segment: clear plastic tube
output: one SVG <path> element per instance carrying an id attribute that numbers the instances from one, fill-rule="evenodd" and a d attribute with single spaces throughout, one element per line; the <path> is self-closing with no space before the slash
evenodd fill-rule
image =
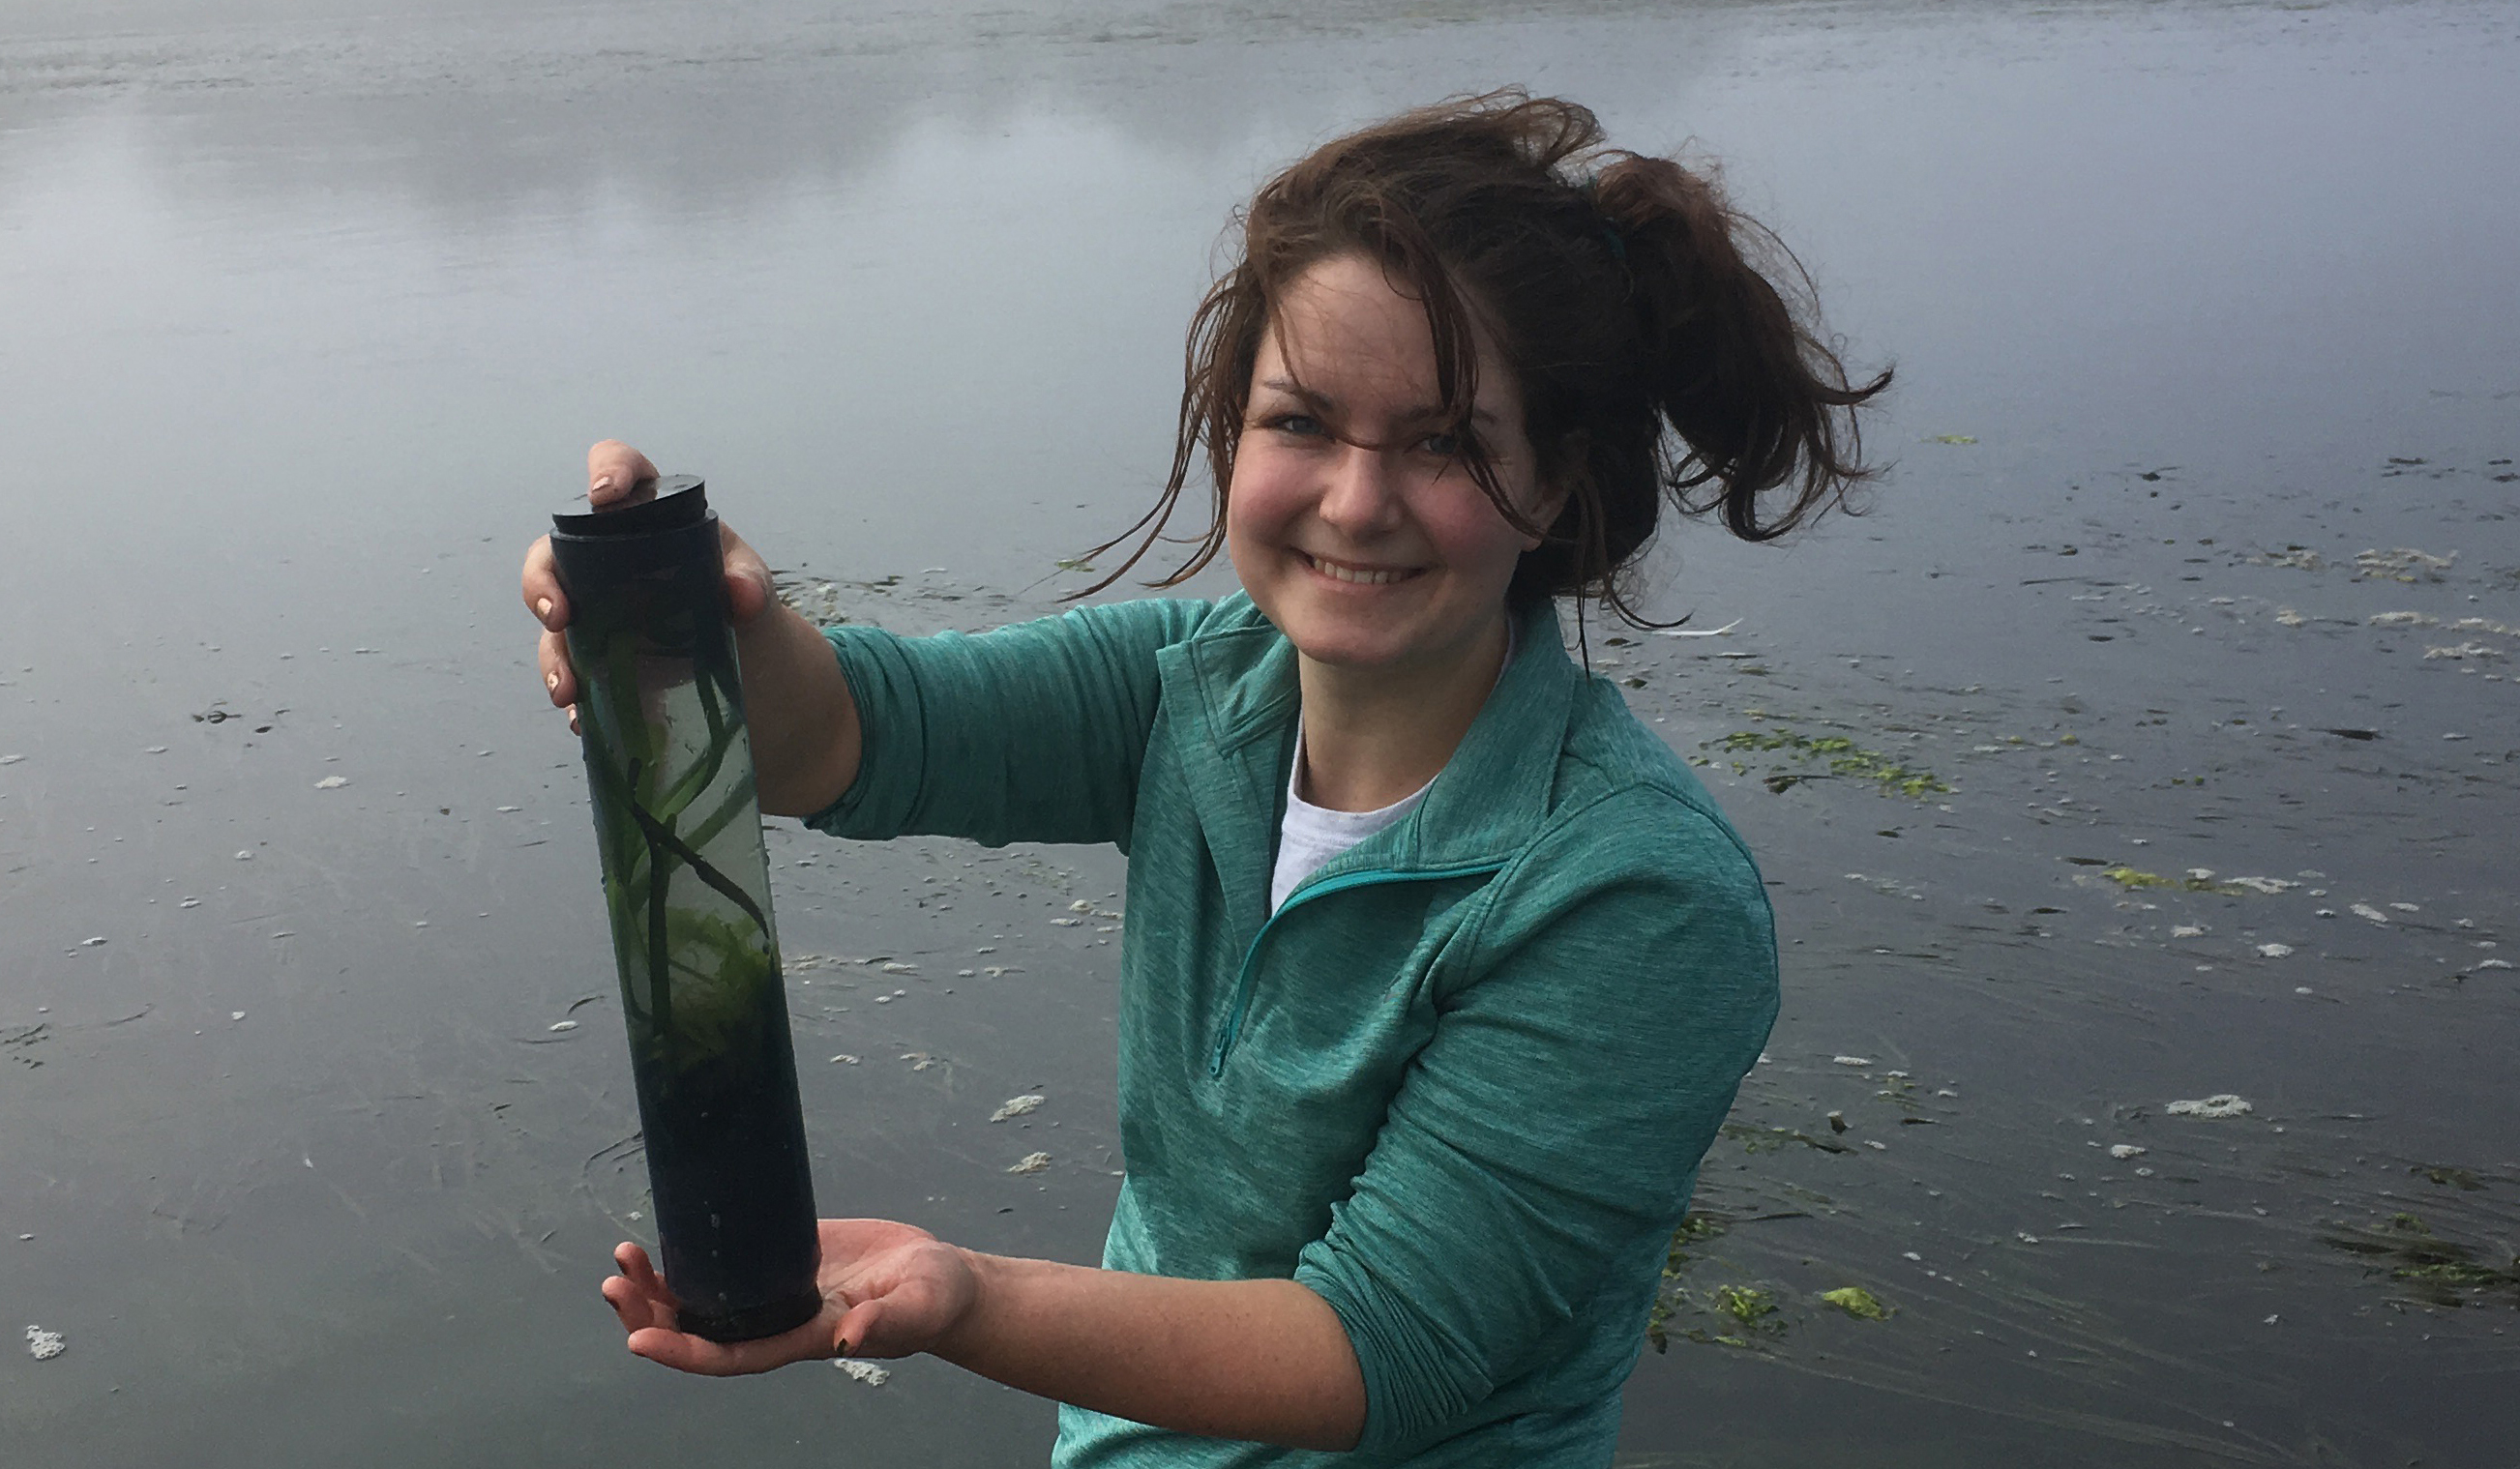
<path id="1" fill-rule="evenodd" d="M 552 549 L 572 610 L 567 645 L 580 689 L 577 705 L 665 1277 L 680 1304 L 681 1329 L 723 1342 L 774 1335 L 806 1321 L 820 1309 L 816 1214 L 734 639 L 727 618 L 719 528 L 698 479 L 666 480 L 654 501 L 624 511 L 556 517 Z"/>

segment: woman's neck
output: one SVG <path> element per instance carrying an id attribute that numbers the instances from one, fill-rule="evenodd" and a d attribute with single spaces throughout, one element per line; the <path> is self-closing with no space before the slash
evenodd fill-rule
<path id="1" fill-rule="evenodd" d="M 1298 654 L 1305 765 L 1297 786 L 1305 801 L 1335 811 L 1373 811 L 1408 797 L 1439 774 L 1470 728 L 1499 677 L 1510 641 L 1505 611 L 1471 639 L 1461 655 L 1421 669 L 1359 669 L 1323 664 Z"/>

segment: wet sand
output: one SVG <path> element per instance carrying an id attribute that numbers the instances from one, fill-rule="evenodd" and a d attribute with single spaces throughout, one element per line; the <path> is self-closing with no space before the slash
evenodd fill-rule
<path id="1" fill-rule="evenodd" d="M 514 561 L 592 438 L 617 432 L 695 471 L 817 611 L 912 629 L 984 626 L 1049 609 L 1066 557 L 1133 518 L 1165 463 L 1180 334 L 1227 208 L 1270 166 L 1336 125 L 1440 93 L 1522 78 L 1598 104 L 1623 143 L 1697 142 L 1804 255 L 1855 361 L 1900 367 L 1868 510 L 1777 550 L 1673 535 L 1659 602 L 1702 639 L 1587 628 L 1592 658 L 1702 772 L 1763 859 L 1785 937 L 1786 1014 L 1707 1166 L 1660 1327 L 1631 1385 L 1621 1463 L 2499 1463 L 2520 1444 L 2520 1140 L 2513 824 L 2520 772 L 2519 299 L 2510 16 L 2498 6 L 2092 6 L 2050 11 L 1611 6 L 889 11 L 614 5 L 368 22 L 313 2 L 189 22 L 144 5 L 88 14 L 39 3 L 0 27 L 0 428 L 14 449 L 0 612 L 0 1303 L 67 1347 L 0 1364 L 0 1445 L 71 1462 L 503 1462 L 742 1453 L 751 1461 L 1028 1462 L 1047 1447 L 1048 1409 L 926 1361 L 877 1387 L 817 1367 L 740 1384 L 683 1382 L 627 1358 L 593 1289 L 610 1242 L 645 1226 L 644 1179 L 574 742 L 538 704 Z M 1110 852 L 831 843 L 777 823 L 771 840 L 820 1198 L 985 1248 L 1092 1259 L 1114 1184 L 1108 1005 L 1127 895 Z M 1862 1321 L 1820 1299 L 1853 1284 L 1893 1310 Z M 2245 1115 L 2175 1116 L 2169 1103 L 2227 1093 Z"/>

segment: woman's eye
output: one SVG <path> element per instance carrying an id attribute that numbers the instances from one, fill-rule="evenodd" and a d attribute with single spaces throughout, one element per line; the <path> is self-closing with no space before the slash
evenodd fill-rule
<path id="1" fill-rule="evenodd" d="M 1462 435 L 1450 432 L 1438 432 L 1427 435 L 1421 442 L 1421 448 L 1427 453 L 1448 459 L 1460 457 L 1464 448 L 1464 443 Z"/>
<path id="2" fill-rule="evenodd" d="M 1288 414 L 1278 417 L 1273 425 L 1282 431 L 1302 436 L 1315 436 L 1323 432 L 1323 426 L 1319 420 L 1309 415 L 1299 414 Z"/>

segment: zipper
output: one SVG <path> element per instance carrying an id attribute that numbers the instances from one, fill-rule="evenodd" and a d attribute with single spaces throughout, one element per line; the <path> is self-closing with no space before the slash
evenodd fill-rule
<path id="1" fill-rule="evenodd" d="M 1433 881 L 1495 873 L 1505 867 L 1503 861 L 1442 869 L 1416 871 L 1364 869 L 1301 887 L 1270 916 L 1256 934 L 1241 962 L 1233 1002 L 1210 1052 L 1209 1067 L 1211 1079 L 1220 1077 L 1252 1002 L 1256 982 L 1256 962 L 1271 927 L 1295 907 L 1334 892 L 1365 886 L 1411 881 Z"/>

